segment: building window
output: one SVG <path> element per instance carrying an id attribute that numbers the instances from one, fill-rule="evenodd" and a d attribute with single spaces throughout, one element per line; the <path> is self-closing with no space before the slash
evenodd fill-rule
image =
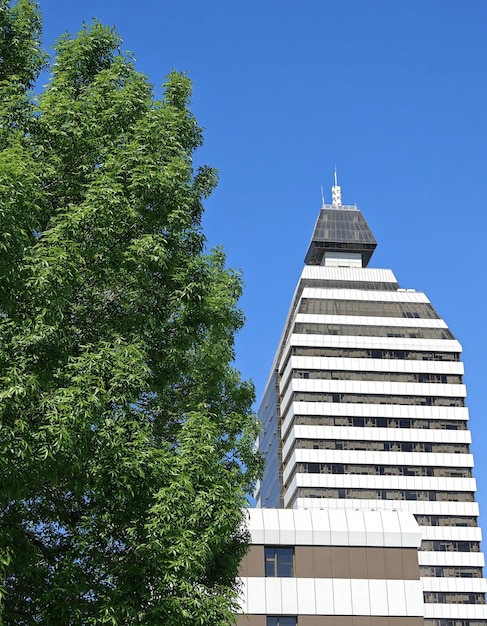
<path id="1" fill-rule="evenodd" d="M 267 616 L 266 621 L 266 626 L 297 626 L 297 617 L 293 616 Z"/>
<path id="2" fill-rule="evenodd" d="M 294 577 L 293 567 L 294 553 L 294 548 L 274 547 L 265 547 L 265 577 Z M 289 626 L 287 622 L 268 622 L 268 624 L 276 624 L 279 626 Z M 270 619 L 289 619 L 287 618 L 267 618 Z M 296 624 L 296 621 L 292 622 L 289 622 L 289 624 Z"/>

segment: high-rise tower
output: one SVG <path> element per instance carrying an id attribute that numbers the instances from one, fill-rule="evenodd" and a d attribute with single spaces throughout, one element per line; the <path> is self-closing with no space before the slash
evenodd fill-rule
<path id="1" fill-rule="evenodd" d="M 475 498 L 476 484 L 472 476 L 473 458 L 468 447 L 471 441 L 462 375 L 461 347 L 423 292 L 400 288 L 391 270 L 367 267 L 377 243 L 358 206 L 341 205 L 341 191 L 335 179 L 332 205 L 323 204 L 317 220 L 259 412 L 264 427 L 258 443 L 267 460 L 265 474 L 256 494 L 257 506 L 300 509 L 402 510 L 413 513 L 423 533 L 419 562 L 424 595 L 424 613 L 426 626 L 478 626 L 487 624 L 486 582 L 481 571 L 485 561 L 480 550 L 481 532 L 477 522 L 479 511 Z"/>

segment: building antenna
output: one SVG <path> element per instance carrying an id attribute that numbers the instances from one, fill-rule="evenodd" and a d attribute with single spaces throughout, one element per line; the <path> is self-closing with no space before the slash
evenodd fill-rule
<path id="1" fill-rule="evenodd" d="M 323 186 L 321 184 L 321 192 L 322 206 L 326 205 L 325 204 L 324 194 L 323 190 Z"/>
<path id="2" fill-rule="evenodd" d="M 335 167 L 334 176 L 334 180 L 335 184 L 332 188 L 332 205 L 335 207 L 340 207 L 342 203 L 341 200 L 341 188 L 338 184 L 337 182 L 337 178 L 336 165 Z"/>

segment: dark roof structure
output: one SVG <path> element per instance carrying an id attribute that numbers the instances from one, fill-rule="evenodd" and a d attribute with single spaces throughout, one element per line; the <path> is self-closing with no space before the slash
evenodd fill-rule
<path id="1" fill-rule="evenodd" d="M 305 263 L 309 265 L 318 265 L 322 264 L 323 257 L 326 251 L 360 253 L 362 256 L 362 266 L 366 267 L 377 245 L 376 241 L 365 219 L 357 206 L 341 205 L 322 205 L 305 259 Z"/>

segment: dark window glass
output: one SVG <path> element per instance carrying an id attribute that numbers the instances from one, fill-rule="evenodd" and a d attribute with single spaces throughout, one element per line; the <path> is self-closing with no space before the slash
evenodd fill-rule
<path id="1" fill-rule="evenodd" d="M 359 336 L 407 338 L 444 339 L 454 339 L 454 337 L 448 329 L 428 328 L 404 328 L 381 326 L 372 326 L 349 324 L 330 324 L 295 322 L 293 332 L 297 334 L 341 335 L 342 336 Z"/>
<path id="2" fill-rule="evenodd" d="M 297 626 L 297 618 L 294 616 L 267 616 L 266 621 L 266 626 Z"/>
<path id="3" fill-rule="evenodd" d="M 291 577 L 294 575 L 293 570 L 294 548 L 269 547 L 265 547 L 265 577 Z"/>

